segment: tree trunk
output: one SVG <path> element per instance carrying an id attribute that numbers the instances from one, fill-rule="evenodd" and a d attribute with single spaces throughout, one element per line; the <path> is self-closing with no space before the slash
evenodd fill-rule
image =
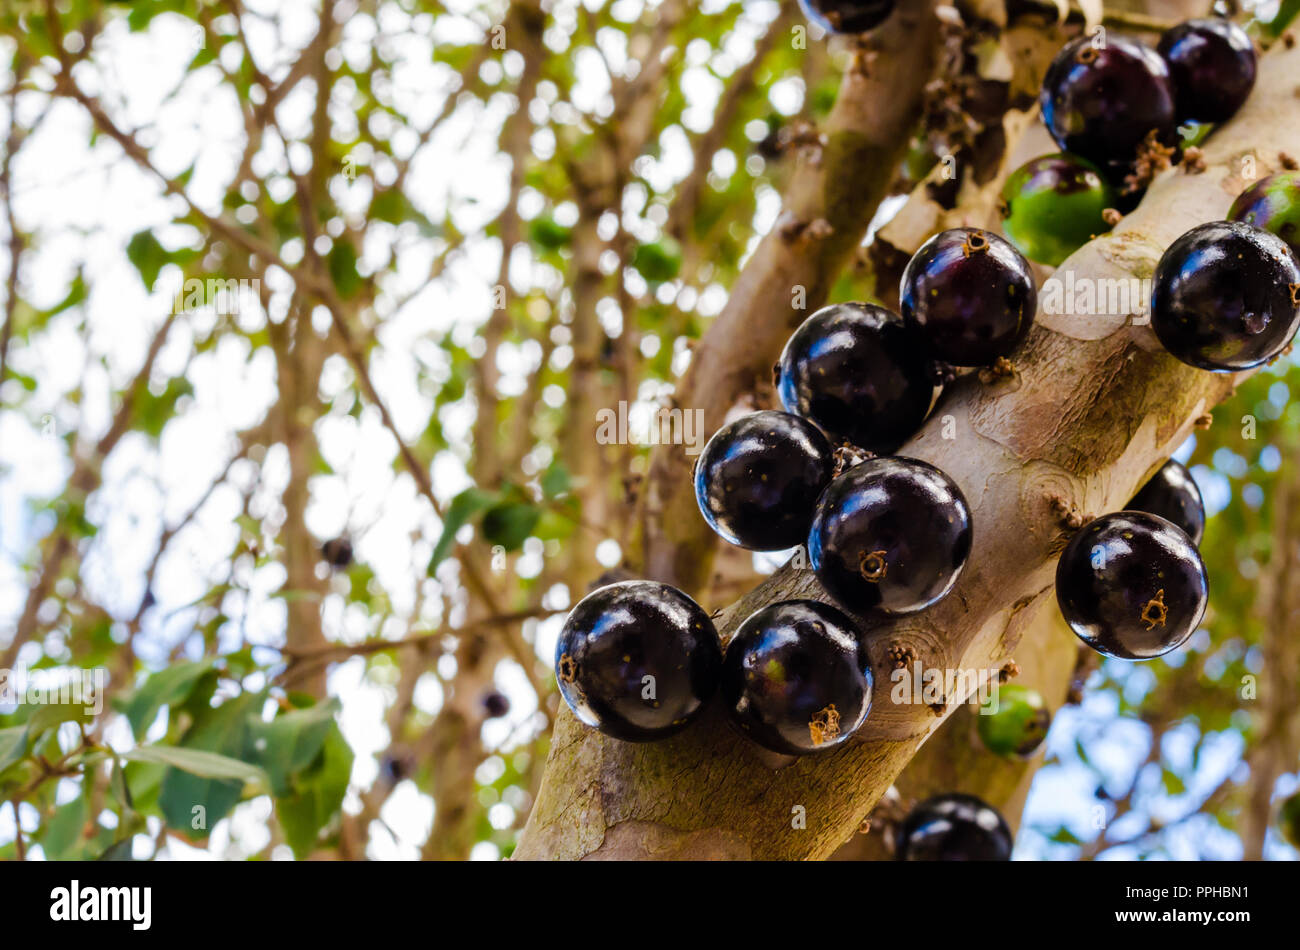
<path id="1" fill-rule="evenodd" d="M 972 507 L 975 529 L 971 559 L 950 597 L 921 615 L 873 625 L 868 634 L 876 684 L 872 713 L 857 739 L 828 754 L 777 762 L 727 727 L 716 704 L 695 725 L 668 741 L 646 744 L 619 743 L 579 724 L 566 711 L 558 718 L 543 786 L 516 854 L 519 858 L 726 858 L 799 859 L 827 857 L 849 838 L 912 756 L 964 696 L 951 694 L 940 708 L 890 702 L 889 651 L 903 649 L 928 670 L 994 670 L 1011 661 L 1037 610 L 1051 607 L 1054 564 L 1069 535 L 1061 519 L 1062 506 L 1087 518 L 1118 509 L 1245 374 L 1215 375 L 1185 366 L 1163 352 L 1152 332 L 1129 317 L 1050 315 L 1040 308 L 1037 324 L 1018 355 L 1015 378 L 987 386 L 968 375 L 948 389 L 927 425 L 900 453 L 934 463 L 957 481 Z M 1077 251 L 1057 272 L 1079 281 L 1149 278 L 1164 248 L 1192 226 L 1224 215 L 1233 197 L 1246 186 L 1251 157 L 1257 177 L 1282 168 L 1280 153 L 1300 154 L 1300 123 L 1279 120 L 1296 112 L 1294 77 L 1300 73 L 1300 50 L 1278 46 L 1261 60 L 1257 90 L 1241 112 L 1204 145 L 1205 172 L 1168 171 L 1152 185 L 1141 206 L 1110 233 Z M 789 564 L 716 618 L 725 639 L 760 605 L 796 597 L 827 599 L 810 572 Z"/>

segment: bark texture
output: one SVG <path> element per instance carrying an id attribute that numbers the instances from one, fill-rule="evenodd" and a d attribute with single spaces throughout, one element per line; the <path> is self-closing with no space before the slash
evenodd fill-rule
<path id="1" fill-rule="evenodd" d="M 955 792 L 973 795 L 989 803 L 1001 813 L 1013 830 L 1017 832 L 1032 780 L 1045 759 L 1045 744 L 1029 759 L 1002 757 L 986 749 L 977 732 L 978 707 L 969 703 L 956 710 L 918 751 L 893 784 L 899 795 L 898 803 L 879 804 L 866 825 L 834 853 L 830 860 L 892 860 L 892 823 L 914 804 L 938 794 Z M 1049 596 L 1016 649 L 1015 658 L 1019 671 L 1013 682 L 1038 690 L 1054 715 L 1066 704 L 1080 647 Z"/>
<path id="2" fill-rule="evenodd" d="M 925 668 L 984 671 L 1012 661 L 1038 610 L 1051 608 L 1055 559 L 1069 537 L 1062 511 L 1092 517 L 1119 508 L 1188 435 L 1195 421 L 1228 395 L 1245 374 L 1216 375 L 1185 366 L 1163 352 L 1150 329 L 1126 314 L 1095 316 L 1049 314 L 1040 309 L 1036 325 L 1017 357 L 1014 378 L 987 386 L 967 376 L 948 389 L 926 426 L 900 453 L 929 461 L 947 472 L 962 487 L 974 514 L 974 546 L 968 566 L 950 597 L 925 614 L 869 628 L 876 692 L 869 720 L 855 741 L 831 753 L 796 760 L 774 759 L 727 728 L 716 705 L 686 732 L 665 742 L 639 745 L 614 741 L 579 724 L 565 711 L 559 717 L 543 784 L 516 856 L 522 858 L 713 858 L 814 859 L 827 857 L 854 834 L 879 797 L 964 695 L 950 695 L 941 707 L 890 702 L 890 650 L 906 649 Z M 1056 274 L 1079 282 L 1149 278 L 1164 248 L 1193 225 L 1220 218 L 1248 181 L 1282 168 L 1282 153 L 1300 154 L 1300 101 L 1295 96 L 1300 50 L 1279 46 L 1262 59 L 1256 91 L 1241 113 L 1206 142 L 1203 173 L 1170 169 L 1154 183 L 1138 211 L 1067 260 Z M 715 619 L 725 641 L 758 606 L 795 597 L 827 598 L 810 572 L 790 563 Z"/>

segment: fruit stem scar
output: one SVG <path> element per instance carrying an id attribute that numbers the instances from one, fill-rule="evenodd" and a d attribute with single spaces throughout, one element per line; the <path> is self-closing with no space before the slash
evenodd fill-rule
<path id="1" fill-rule="evenodd" d="M 972 231 L 967 236 L 963 242 L 963 253 L 964 257 L 969 257 L 973 254 L 987 251 L 989 247 L 989 243 L 986 236 L 982 233 L 978 231 Z"/>
<path id="2" fill-rule="evenodd" d="M 1077 62 L 1087 65 L 1097 60 L 1099 54 L 1097 49 L 1091 45 L 1086 45 L 1079 49 L 1076 55 Z"/>
<path id="3" fill-rule="evenodd" d="M 838 477 L 851 468 L 869 459 L 874 457 L 874 453 L 866 452 L 846 441 L 835 448 L 833 456 L 834 462 L 833 477 Z"/>
<path id="4" fill-rule="evenodd" d="M 1167 608 L 1163 601 L 1164 590 L 1160 589 L 1154 598 L 1147 603 L 1142 612 L 1140 619 L 1147 624 L 1148 631 L 1154 629 L 1158 626 L 1163 627 L 1167 619 Z"/>
<path id="5" fill-rule="evenodd" d="M 860 572 L 867 581 L 874 583 L 878 582 L 886 576 L 888 567 L 885 557 L 886 551 L 880 550 L 863 553 L 860 560 Z"/>
<path id="6" fill-rule="evenodd" d="M 982 383 L 989 384 L 1001 380 L 1015 378 L 1015 366 L 1004 356 L 999 356 L 991 366 L 982 368 L 979 372 L 979 378 Z"/>
<path id="7" fill-rule="evenodd" d="M 832 702 L 819 711 L 813 714 L 809 722 L 810 739 L 813 745 L 821 745 L 834 739 L 840 735 L 840 714 Z"/>
<path id="8" fill-rule="evenodd" d="M 569 654 L 565 653 L 560 658 L 558 664 L 558 677 L 560 681 L 569 684 L 575 682 L 578 675 L 578 663 Z"/>

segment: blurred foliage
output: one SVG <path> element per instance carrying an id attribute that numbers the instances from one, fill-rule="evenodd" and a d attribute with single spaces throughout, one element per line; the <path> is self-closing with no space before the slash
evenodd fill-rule
<path id="1" fill-rule="evenodd" d="M 21 704 L 0 718 L 0 824 L 22 807 L 25 847 L 55 858 L 152 855 L 172 836 L 206 847 L 216 826 L 241 808 L 271 829 L 262 858 L 283 843 L 297 856 L 343 847 L 341 824 L 358 822 L 351 857 L 363 854 L 387 796 L 406 783 L 449 813 L 464 804 L 469 839 L 510 854 L 544 763 L 554 685 L 543 662 L 528 674 L 541 695 L 513 702 L 505 738 L 491 740 L 473 692 L 520 661 L 519 647 L 470 679 L 465 660 L 466 551 L 490 566 L 499 611 L 556 614 L 591 578 L 567 576 L 570 551 L 624 538 L 625 525 L 591 523 L 592 513 L 624 505 L 627 480 L 643 471 L 650 445 L 611 447 L 598 486 L 576 481 L 564 453 L 575 377 L 588 357 L 575 351 L 574 276 L 579 267 L 579 209 L 588 202 L 574 169 L 598 165 L 624 120 L 612 98 L 634 86 L 641 56 L 660 55 L 665 68 L 648 93 L 653 110 L 600 224 L 600 313 L 592 387 L 597 406 L 629 398 L 649 410 L 680 372 L 685 346 L 718 310 L 761 226 L 769 226 L 785 171 L 777 135 L 794 121 L 825 117 L 839 81 L 822 44 L 789 41 L 794 7 L 730 2 L 668 18 L 660 3 L 549 4 L 540 44 L 522 42 L 530 15 L 493 2 L 450 8 L 431 0 L 339 0 L 329 51 L 318 60 L 311 44 L 320 3 L 247 0 L 61 0 L 51 22 L 44 2 L 13 0 L 0 8 L 6 118 L 15 114 L 13 174 L 20 188 L 34 184 L 22 150 L 55 133 L 99 166 L 135 166 L 159 193 L 172 192 L 166 218 L 134 221 L 116 252 L 150 302 L 131 324 L 159 327 L 162 312 L 178 309 L 163 358 L 136 382 L 140 353 L 123 357 L 93 313 L 113 304 L 104 264 L 74 249 L 57 295 L 26 264 L 66 234 L 31 213 L 18 213 L 24 258 L 0 390 L 0 424 L 57 441 L 64 471 L 25 497 L 21 521 L 0 526 L 7 556 L 29 585 L 48 568 L 39 617 L 20 655 L 25 670 L 106 670 L 111 712 L 82 721 L 50 722 L 46 707 Z M 316 257 L 379 390 L 387 383 L 385 327 L 455 300 L 397 348 L 412 365 L 420 428 L 406 439 L 414 458 L 437 473 L 458 469 L 460 485 L 412 526 L 409 570 L 396 576 L 372 563 L 396 486 L 410 483 L 403 457 L 392 453 L 392 482 L 355 498 L 357 458 L 330 442 L 340 424 L 357 439 L 372 396 L 334 337 L 318 384 L 281 393 L 253 428 L 211 433 L 214 459 L 242 440 L 241 453 L 194 510 L 138 523 L 121 495 L 122 464 L 145 474 L 173 465 L 172 445 L 195 419 L 213 419 L 200 375 L 233 352 L 242 373 L 270 360 L 278 379 L 305 362 L 291 327 L 322 303 L 308 276 Z M 288 608 L 318 594 L 291 588 L 282 569 L 295 542 L 286 525 L 281 432 L 296 419 L 309 423 L 309 469 L 290 473 L 316 496 L 354 495 L 345 530 L 357 556 L 328 573 L 320 598 L 327 639 L 356 646 L 363 684 L 384 692 L 388 746 L 358 762 L 341 729 L 349 704 L 294 693 L 295 659 L 283 637 L 250 634 L 250 611 L 271 601 Z M 436 178 L 442 158 L 486 141 L 506 158 L 508 115 L 522 106 L 525 131 L 515 193 L 506 195 L 501 166 L 482 169 L 491 186 Z M 508 470 L 476 485 L 477 446 L 464 418 L 477 409 L 485 359 L 502 365 L 495 417 Z M 179 80 L 142 110 L 119 80 L 140 50 L 184 52 Z M 469 724 L 472 761 L 438 759 L 451 708 L 412 695 L 430 682 Z M 768 29 L 779 31 L 716 130 L 712 98 L 743 68 Z M 42 364 L 72 337 L 82 340 L 87 367 L 69 387 L 56 386 Z M 211 285 L 260 279 L 260 298 L 235 314 L 210 305 Z M 188 139 L 172 104 L 186 103 L 202 122 L 234 119 L 234 140 Z M 516 234 L 507 284 L 493 286 L 480 265 Z M 677 207 L 694 149 L 708 138 L 690 207 Z M 312 100 L 318 76 L 327 88 L 329 125 L 317 131 Z M 207 512 L 232 508 L 230 531 L 199 527 Z M 0 450 L 0 485 L 24 460 Z M 146 550 L 140 559 L 113 556 L 124 537 Z M 531 651 L 539 621 L 527 618 L 516 636 Z M 121 431 L 105 444 L 104 413 L 121 413 Z M 499 320 L 493 354 L 482 349 L 487 319 Z M 468 790 L 447 778 L 454 768 L 473 772 Z M 0 836 L 0 857 L 14 856 L 20 844 Z M 173 288 L 201 288 L 197 308 Z M 92 582 L 89 565 L 107 565 L 108 579 Z M 530 102 L 515 101 L 522 82 L 533 83 Z M 381 641 L 405 639 L 419 646 L 385 649 Z M 89 121 L 89 105 L 116 127 Z"/>

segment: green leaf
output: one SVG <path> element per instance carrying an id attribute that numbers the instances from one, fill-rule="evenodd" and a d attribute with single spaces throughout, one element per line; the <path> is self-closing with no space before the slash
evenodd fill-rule
<path id="1" fill-rule="evenodd" d="M 162 268 L 170 259 L 170 255 L 151 232 L 146 229 L 135 234 L 126 246 L 126 253 L 129 260 L 137 270 L 147 290 L 152 290 Z"/>
<path id="2" fill-rule="evenodd" d="M 1077 845 L 1082 844 L 1081 840 L 1066 827 L 1061 826 L 1049 836 L 1049 840 L 1055 843 Z"/>
<path id="3" fill-rule="evenodd" d="M 28 746 L 27 737 L 28 733 L 26 724 L 0 730 L 0 773 L 26 756 Z"/>
<path id="4" fill-rule="evenodd" d="M 357 253 L 351 242 L 341 238 L 334 241 L 329 253 L 327 263 L 332 280 L 340 295 L 346 299 L 354 296 L 360 289 L 363 283 L 357 269 Z"/>
<path id="5" fill-rule="evenodd" d="M 104 861 L 131 861 L 133 852 L 132 844 L 134 836 L 128 836 L 112 844 L 101 854 L 97 860 Z"/>
<path id="6" fill-rule="evenodd" d="M 245 646 L 239 650 L 229 653 L 223 654 L 221 658 L 225 666 L 225 675 L 236 680 L 241 680 L 255 670 L 259 669 L 259 664 L 254 660 L 252 646 Z"/>
<path id="7" fill-rule="evenodd" d="M 37 380 L 33 377 L 15 370 L 9 371 L 10 378 L 14 379 L 28 392 L 34 392 L 38 385 Z"/>
<path id="8" fill-rule="evenodd" d="M 337 725 L 332 722 L 317 757 L 310 768 L 294 779 L 292 793 L 276 801 L 276 813 L 286 839 L 299 859 L 308 856 L 318 843 L 321 831 L 340 812 L 352 770 L 353 754 Z"/>
<path id="9" fill-rule="evenodd" d="M 170 379 L 161 395 L 155 396 L 146 389 L 139 394 L 137 405 L 135 428 L 146 433 L 155 439 L 159 437 L 166 423 L 176 415 L 176 403 L 181 397 L 193 394 L 193 386 L 186 377 L 181 376 Z"/>
<path id="10" fill-rule="evenodd" d="M 518 550 L 533 531 L 541 515 L 541 511 L 534 505 L 518 502 L 506 502 L 493 507 L 484 514 L 482 521 L 483 538 L 493 545 L 500 545 L 510 551 Z"/>
<path id="11" fill-rule="evenodd" d="M 1300 12 L 1300 0 L 1282 0 L 1277 13 L 1272 20 L 1261 25 L 1263 30 L 1268 36 L 1279 37 Z"/>
<path id="12" fill-rule="evenodd" d="M 529 222 L 528 233 L 530 242 L 547 250 L 556 250 L 568 246 L 572 241 L 573 229 L 558 223 L 552 217 L 541 215 Z"/>
<path id="13" fill-rule="evenodd" d="M 21 759 L 16 763 L 4 769 L 0 769 L 0 800 L 6 800 L 15 793 L 32 785 L 38 778 L 38 766 L 33 759 Z"/>
<path id="14" fill-rule="evenodd" d="M 272 793 L 278 797 L 290 794 L 290 781 L 295 774 L 311 765 L 318 756 L 334 722 L 334 716 L 340 707 L 336 699 L 310 707 L 281 714 L 270 723 L 255 719 L 252 725 L 252 738 L 257 760 L 269 776 Z"/>
<path id="15" fill-rule="evenodd" d="M 81 842 L 82 832 L 87 822 L 88 808 L 84 793 L 57 809 L 52 817 L 44 825 L 40 840 L 47 860 L 63 860 L 77 857 L 76 851 Z"/>
<path id="16" fill-rule="evenodd" d="M 552 509 L 546 509 L 542 514 L 532 533 L 541 540 L 565 540 L 574 534 L 577 523 L 573 517 Z"/>
<path id="17" fill-rule="evenodd" d="M 125 762 L 122 769 L 127 791 L 132 801 L 132 809 L 141 812 L 157 812 L 162 779 L 167 773 L 167 767 L 160 763 L 150 762 Z"/>
<path id="18" fill-rule="evenodd" d="M 135 811 L 134 801 L 120 759 L 114 758 L 110 778 L 110 787 L 114 796 L 125 810 Z"/>
<path id="19" fill-rule="evenodd" d="M 212 668 L 213 661 L 209 658 L 200 661 L 183 663 L 166 668 L 149 676 L 125 702 L 121 710 L 130 724 L 135 738 L 139 741 L 156 718 L 162 707 L 178 705 L 187 699 L 202 676 Z"/>
<path id="20" fill-rule="evenodd" d="M 1177 773 L 1167 768 L 1162 770 L 1162 783 L 1167 793 L 1175 796 L 1184 794 L 1186 791 L 1186 785 L 1182 778 Z"/>
<path id="21" fill-rule="evenodd" d="M 139 32 L 146 30 L 156 13 L 161 12 L 152 4 L 137 4 L 132 8 L 127 20 L 130 31 Z"/>
<path id="22" fill-rule="evenodd" d="M 165 765 L 196 777 L 268 785 L 270 777 L 260 768 L 238 759 L 205 750 L 171 746 L 155 746 L 138 747 L 123 754 L 122 758 L 130 761 L 151 762 Z"/>
<path id="23" fill-rule="evenodd" d="M 406 198 L 399 189 L 386 189 L 376 193 L 372 199 L 369 210 L 369 215 L 371 219 L 383 221 L 397 226 L 406 220 L 409 204 Z"/>
<path id="24" fill-rule="evenodd" d="M 540 483 L 544 496 L 550 499 L 556 498 L 567 493 L 571 487 L 571 477 L 569 471 L 562 463 L 557 461 L 550 466 L 541 476 Z"/>
<path id="25" fill-rule="evenodd" d="M 498 497 L 474 487 L 464 490 L 453 498 L 445 513 L 443 521 L 443 530 L 431 556 L 427 572 L 429 576 L 434 576 L 437 566 L 448 556 L 454 544 L 457 531 L 477 513 L 494 504 Z"/>
<path id="26" fill-rule="evenodd" d="M 187 71 L 192 71 L 212 62 L 216 59 L 216 54 L 212 49 L 205 45 L 199 49 L 187 67 Z"/>
<path id="27" fill-rule="evenodd" d="M 88 289 L 79 270 L 73 280 L 65 297 L 49 309 L 40 311 L 41 317 L 47 319 L 82 303 L 87 297 Z"/>
<path id="28" fill-rule="evenodd" d="M 660 241 L 638 245 L 632 256 L 631 264 L 648 283 L 661 283 L 674 279 L 678 274 L 682 261 L 681 247 L 674 239 L 666 237 Z"/>
<path id="29" fill-rule="evenodd" d="M 269 778 L 261 769 L 242 760 L 248 754 L 250 714 L 260 708 L 263 694 L 243 693 L 215 708 L 209 707 L 197 711 L 196 721 L 181 740 L 180 747 L 156 746 L 139 748 L 123 757 L 136 761 L 161 761 L 169 767 L 162 779 L 158 803 L 168 825 L 198 839 L 206 838 L 212 827 L 239 802 L 245 783 L 252 781 L 264 787 L 269 786 Z"/>
<path id="30" fill-rule="evenodd" d="M 413 221 L 422 236 L 428 238 L 441 236 L 443 229 L 432 222 L 412 204 L 407 196 L 399 189 L 392 188 L 380 191 L 372 199 L 369 211 L 369 218 L 397 225 Z"/>
<path id="31" fill-rule="evenodd" d="M 46 731 L 56 728 L 66 722 L 89 722 L 94 711 L 88 712 L 84 704 L 42 704 L 30 717 L 27 722 L 28 741 L 34 745 Z"/>

